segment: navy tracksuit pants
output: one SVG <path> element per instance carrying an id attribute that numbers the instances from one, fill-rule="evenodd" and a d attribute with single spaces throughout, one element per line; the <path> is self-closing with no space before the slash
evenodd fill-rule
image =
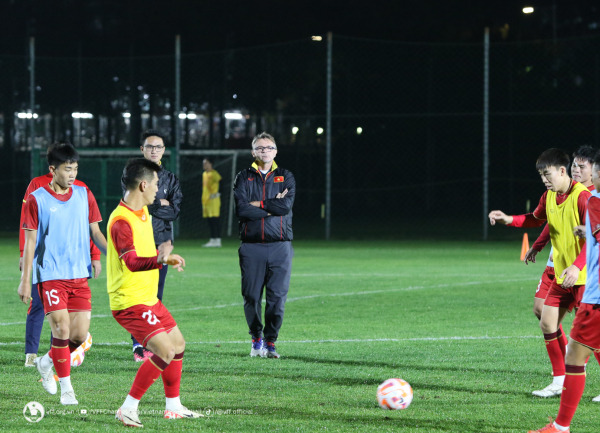
<path id="1" fill-rule="evenodd" d="M 290 241 L 262 243 L 242 243 L 238 250 L 241 273 L 242 295 L 244 299 L 244 311 L 250 334 L 254 338 L 264 337 L 267 342 L 276 342 L 283 320 L 284 310 L 290 283 L 293 248 Z M 266 304 L 264 326 L 261 319 L 263 288 L 265 289 Z"/>
<path id="2" fill-rule="evenodd" d="M 38 351 L 41 333 L 43 326 L 45 316 L 44 313 L 43 304 L 39 296 L 37 284 L 32 284 L 31 299 L 32 297 L 31 307 L 27 314 L 26 323 L 25 348 L 25 353 L 37 353 Z"/>

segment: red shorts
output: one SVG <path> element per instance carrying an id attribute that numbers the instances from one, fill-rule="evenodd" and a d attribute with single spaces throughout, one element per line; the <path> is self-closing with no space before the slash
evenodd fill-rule
<path id="1" fill-rule="evenodd" d="M 159 299 L 157 303 L 151 306 L 141 304 L 133 306 L 123 310 L 116 310 L 112 311 L 113 316 L 121 326 L 127 330 L 133 337 L 145 347 L 149 339 L 160 332 L 169 332 L 177 325 L 171 314 Z"/>
<path id="2" fill-rule="evenodd" d="M 585 285 L 576 285 L 570 288 L 564 288 L 555 281 L 553 280 L 544 304 L 553 307 L 566 308 L 570 312 L 574 308 L 578 308 L 585 289 Z"/>
<path id="3" fill-rule="evenodd" d="M 546 298 L 550 287 L 555 278 L 554 267 L 547 266 L 544 271 L 539 282 L 534 298 L 544 299 Z"/>
<path id="4" fill-rule="evenodd" d="M 88 284 L 87 278 L 79 278 L 70 280 L 52 280 L 38 283 L 38 291 L 46 315 L 54 311 L 66 309 L 70 312 L 74 312 L 91 311 L 92 307 L 91 300 L 91 291 Z"/>
<path id="5" fill-rule="evenodd" d="M 597 353 L 600 353 L 600 305 L 593 304 L 581 303 L 575 317 L 570 334 L 570 338 L 583 345 L 593 350 Z"/>

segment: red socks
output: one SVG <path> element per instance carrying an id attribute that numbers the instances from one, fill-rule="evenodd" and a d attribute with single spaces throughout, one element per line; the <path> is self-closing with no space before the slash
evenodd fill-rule
<path id="1" fill-rule="evenodd" d="M 565 370 L 564 355 L 563 350 L 561 350 L 561 345 L 558 338 L 558 331 L 553 333 L 548 334 L 544 334 L 544 338 L 549 357 L 552 365 L 553 376 L 561 376 L 565 374 Z"/>
<path id="2" fill-rule="evenodd" d="M 139 368 L 131 388 L 129 395 L 135 399 L 140 400 L 147 390 L 169 365 L 155 354 L 150 358 L 145 360 Z"/>
<path id="3" fill-rule="evenodd" d="M 568 344 L 568 340 L 563 330 L 562 325 L 561 323 L 559 326 L 558 332 L 557 330 L 558 339 L 562 353 L 563 353 L 563 360 L 566 354 L 566 348 Z"/>
<path id="4" fill-rule="evenodd" d="M 50 357 L 52 358 L 55 370 L 58 377 L 61 378 L 70 376 L 70 356 L 69 339 L 60 339 L 53 337 L 52 340 L 52 344 L 50 352 Z"/>
<path id="5" fill-rule="evenodd" d="M 561 397 L 559 412 L 555 422 L 560 425 L 565 427 L 569 426 L 575 413 L 583 393 L 584 392 L 586 376 L 584 366 L 578 366 L 566 365 L 566 373 L 565 380 Z"/>
<path id="6" fill-rule="evenodd" d="M 162 378 L 164 386 L 165 394 L 165 398 L 172 398 L 179 397 L 180 393 L 180 386 L 182 370 L 182 363 L 184 352 L 175 355 L 169 366 L 163 370 L 162 374 Z"/>

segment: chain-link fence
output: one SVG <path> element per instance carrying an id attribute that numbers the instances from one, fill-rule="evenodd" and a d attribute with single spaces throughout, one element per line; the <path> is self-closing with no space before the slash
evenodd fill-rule
<path id="1" fill-rule="evenodd" d="M 2 180 L 15 206 L 3 217 L 6 230 L 16 229 L 20 200 L 30 176 L 46 169 L 28 154 L 33 144 L 37 153 L 52 141 L 68 139 L 81 149 L 104 149 L 79 174 L 108 205 L 117 204 L 119 175 L 101 174 L 102 159 L 117 172 L 126 159 L 112 160 L 109 153 L 116 149 L 136 149 L 141 130 L 154 126 L 170 136 L 169 149 L 181 148 L 179 171 L 185 196 L 180 225 L 182 235 L 205 238 L 208 231 L 199 218 L 202 151 L 250 148 L 251 136 L 265 129 L 278 139 L 278 163 L 294 172 L 298 186 L 293 219 L 298 237 L 324 237 L 325 186 L 327 53 L 326 43 L 303 40 L 254 48 L 181 55 L 180 93 L 177 85 L 175 56 L 111 58 L 35 58 L 35 109 L 31 113 L 27 57 L 0 58 L 0 94 L 1 152 L 12 167 L 4 172 Z M 380 41 L 334 36 L 332 50 L 332 111 L 331 234 L 335 237 L 398 237 L 411 236 L 482 237 L 484 44 L 421 44 Z M 525 212 L 528 199 L 533 209 L 544 189 L 535 170 L 535 158 L 547 147 L 561 147 L 570 153 L 583 143 L 600 147 L 600 37 L 563 40 L 490 44 L 489 206 L 515 213 Z M 222 165 L 222 193 L 231 188 L 229 172 L 234 161 L 223 154 L 216 163 Z M 249 152 L 238 154 L 237 170 L 251 163 Z M 179 146 L 174 143 L 178 126 L 181 131 Z M 165 163 L 174 169 L 174 159 Z M 181 105 L 176 113 L 177 94 Z"/>

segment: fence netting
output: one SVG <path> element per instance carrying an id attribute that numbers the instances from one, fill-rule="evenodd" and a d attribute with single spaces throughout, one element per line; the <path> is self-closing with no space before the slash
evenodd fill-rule
<path id="1" fill-rule="evenodd" d="M 82 157 L 80 177 L 94 189 L 105 218 L 118 201 L 120 173 L 127 157 L 114 154 L 128 148 L 134 155 L 139 149 L 139 134 L 146 128 L 157 128 L 167 135 L 170 153 L 164 165 L 179 172 L 185 198 L 179 226 L 180 236 L 206 238 L 208 229 L 200 217 L 202 158 L 211 152 L 250 148 L 250 142 L 255 133 L 266 130 L 276 137 L 278 148 L 277 163 L 295 172 L 298 188 L 294 211 L 297 236 L 318 238 L 324 235 L 327 42 L 315 42 L 308 39 L 258 47 L 199 53 L 185 51 L 181 58 L 180 109 L 177 113 L 176 56 L 93 58 L 75 52 L 71 58 L 35 58 L 35 111 L 31 113 L 27 56 L 0 57 L 0 149 L 9 166 L 1 179 L 14 206 L 2 216 L 5 230 L 16 230 L 22 194 L 31 176 L 44 172 L 47 167 L 40 155 L 50 142 L 68 139 L 80 149 L 97 151 L 92 158 Z M 371 238 L 415 236 L 481 237 L 483 195 L 483 148 L 484 44 L 420 44 L 360 39 L 334 35 L 332 50 L 332 181 L 331 234 L 341 238 Z M 560 147 L 570 153 L 585 143 L 600 148 L 600 37 L 492 44 L 489 57 L 490 143 L 490 207 L 517 214 L 533 208 L 544 189 L 535 170 L 535 158 L 548 147 Z M 249 152 L 212 154 L 222 177 L 223 234 L 227 226 L 232 167 L 240 170 L 252 163 Z M 176 124 L 181 126 L 179 168 L 174 157 Z"/>

